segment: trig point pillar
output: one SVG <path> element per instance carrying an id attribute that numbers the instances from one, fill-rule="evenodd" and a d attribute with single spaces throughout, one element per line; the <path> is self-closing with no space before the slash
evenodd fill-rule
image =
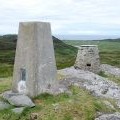
<path id="1" fill-rule="evenodd" d="M 39 94 L 44 92 L 56 83 L 56 74 L 57 72 L 55 59 L 54 52 L 53 42 L 51 32 L 50 24 L 45 22 L 21 22 L 19 25 L 19 32 L 18 36 L 16 52 L 13 77 L 12 91 L 15 92 L 22 93 L 28 95 L 32 97 L 39 95 Z"/>
<path id="2" fill-rule="evenodd" d="M 99 51 L 97 45 L 81 45 L 79 48 L 76 60 L 74 67 L 77 68 L 90 71 L 95 73 L 99 73 L 100 69 L 100 64 L 99 55 Z"/>

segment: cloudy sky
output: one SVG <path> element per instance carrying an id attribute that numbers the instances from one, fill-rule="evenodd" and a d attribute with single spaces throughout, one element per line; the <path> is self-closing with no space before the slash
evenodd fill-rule
<path id="1" fill-rule="evenodd" d="M 44 21 L 51 22 L 52 32 L 54 34 L 61 34 L 68 35 L 66 34 L 77 35 L 120 35 L 120 0 L 0 0 L 0 34 L 17 33 L 18 31 L 18 25 L 20 21 Z"/>

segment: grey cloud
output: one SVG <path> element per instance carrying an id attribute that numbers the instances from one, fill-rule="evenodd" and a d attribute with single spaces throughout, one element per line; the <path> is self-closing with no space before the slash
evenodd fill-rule
<path id="1" fill-rule="evenodd" d="M 96 33 L 98 33 L 104 30 L 106 34 L 113 33 L 111 32 L 119 34 L 120 20 L 120 13 L 119 15 L 120 7 L 120 1 L 118 0 L 62 0 L 58 1 L 54 0 L 26 0 L 26 2 L 23 0 L 19 1 L 13 0 L 0 0 L 1 4 L 0 11 L 1 11 L 0 18 L 0 32 L 3 33 L 3 31 L 7 33 L 12 32 L 16 32 L 17 34 L 18 25 L 19 21 L 33 21 L 31 20 L 38 21 L 47 21 L 51 22 L 52 26 L 52 30 L 54 34 L 66 34 L 72 31 L 72 30 L 77 32 L 75 33 L 79 33 L 76 31 L 81 31 L 85 32 L 86 30 L 86 33 L 90 31 L 96 31 Z"/>

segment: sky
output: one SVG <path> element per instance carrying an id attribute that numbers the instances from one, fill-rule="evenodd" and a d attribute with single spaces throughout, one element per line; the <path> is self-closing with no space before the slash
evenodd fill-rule
<path id="1" fill-rule="evenodd" d="M 52 34 L 61 35 L 116 35 L 120 36 L 120 0 L 0 0 L 0 34 L 13 34 L 18 32 L 18 30 L 19 22 L 34 21 L 39 21 L 50 22 L 51 24 Z"/>

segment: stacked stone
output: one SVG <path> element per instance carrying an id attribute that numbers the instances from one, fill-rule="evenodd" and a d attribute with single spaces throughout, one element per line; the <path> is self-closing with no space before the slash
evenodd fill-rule
<path id="1" fill-rule="evenodd" d="M 77 68 L 90 71 L 96 73 L 98 73 L 100 70 L 100 64 L 99 55 L 99 51 L 97 45 L 81 45 L 79 48 L 76 60 L 74 67 Z"/>

